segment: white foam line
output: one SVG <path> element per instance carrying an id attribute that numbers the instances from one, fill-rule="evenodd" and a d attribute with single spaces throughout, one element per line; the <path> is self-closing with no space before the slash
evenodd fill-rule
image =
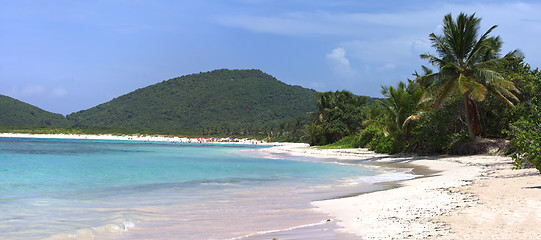
<path id="1" fill-rule="evenodd" d="M 354 185 L 364 183 L 372 184 L 389 182 L 402 181 L 416 178 L 422 176 L 420 175 L 415 175 L 410 173 L 404 172 L 385 172 L 383 173 L 371 176 L 366 176 L 354 178 L 345 179 L 344 183 L 345 182 L 347 182 L 349 186 L 350 185 Z"/>
<path id="2" fill-rule="evenodd" d="M 235 240 L 247 238 L 252 236 L 269 234 L 272 233 L 289 231 L 293 230 L 307 227 L 311 227 L 321 225 L 323 225 L 329 221 L 327 220 L 322 220 L 322 221 L 318 223 L 308 224 L 302 225 L 284 229 L 278 230 L 274 230 L 262 231 L 254 233 L 249 234 L 244 236 L 227 239 L 228 240 Z"/>

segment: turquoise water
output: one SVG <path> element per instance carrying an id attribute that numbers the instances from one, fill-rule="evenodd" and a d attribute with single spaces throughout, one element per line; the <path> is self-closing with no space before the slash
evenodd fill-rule
<path id="1" fill-rule="evenodd" d="M 332 188 L 346 179 L 379 174 L 372 169 L 356 165 L 342 165 L 320 162 L 265 158 L 258 153 L 261 147 L 232 145 L 209 145 L 190 143 L 144 142 L 127 141 L 11 138 L 0 138 L 0 236 L 4 239 L 146 239 L 150 238 L 225 239 L 245 236 L 260 231 L 287 228 L 292 224 L 310 224 L 326 218 L 310 210 L 309 202 L 328 195 Z"/>

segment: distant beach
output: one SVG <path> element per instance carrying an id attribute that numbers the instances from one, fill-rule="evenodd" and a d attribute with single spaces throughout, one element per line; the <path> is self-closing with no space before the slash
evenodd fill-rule
<path id="1" fill-rule="evenodd" d="M 170 142 L 189 143 L 203 143 L 226 144 L 260 145 L 275 145 L 275 143 L 266 143 L 256 139 L 249 139 L 245 138 L 241 139 L 235 138 L 194 138 L 178 137 L 147 135 L 123 135 L 123 136 L 107 134 L 97 135 L 75 134 L 36 134 L 14 133 L 0 133 L 0 137 L 8 137 L 31 138 L 47 138 L 70 139 L 83 139 L 106 140 L 122 140 L 145 141 Z"/>

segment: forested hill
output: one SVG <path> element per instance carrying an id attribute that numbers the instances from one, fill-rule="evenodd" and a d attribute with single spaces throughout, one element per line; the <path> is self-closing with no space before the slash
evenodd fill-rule
<path id="1" fill-rule="evenodd" d="M 0 126 L 9 126 L 18 127 L 22 126 L 29 127 L 40 127 L 44 126 L 51 127 L 68 127 L 70 124 L 68 120 L 62 115 L 48 112 L 37 107 L 12 98 L 4 95 L 0 95 Z"/>
<path id="2" fill-rule="evenodd" d="M 308 112 L 315 111 L 315 107 L 316 91 L 296 86 L 290 86 L 259 70 L 229 70 L 223 69 L 203 73 L 188 75 L 172 79 L 134 91 L 92 108 L 74 113 L 66 117 L 73 122 L 75 127 L 105 128 L 146 129 L 201 129 L 211 127 L 236 126 L 240 127 L 253 126 L 264 126 L 302 115 Z"/>

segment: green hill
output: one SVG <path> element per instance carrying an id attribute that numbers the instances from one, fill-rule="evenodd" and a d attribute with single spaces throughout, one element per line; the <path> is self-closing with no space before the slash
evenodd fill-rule
<path id="1" fill-rule="evenodd" d="M 172 79 L 137 90 L 95 107 L 68 115 L 67 118 L 73 122 L 75 127 L 98 128 L 152 129 L 163 129 L 192 130 L 212 127 L 235 126 L 266 126 L 316 110 L 315 100 L 316 96 L 316 91 L 296 86 L 291 86 L 279 81 L 275 78 L 258 70 L 229 70 L 223 69 L 203 73 L 188 75 Z"/>
<path id="2" fill-rule="evenodd" d="M 62 115 L 48 112 L 37 107 L 12 98 L 4 95 L 0 95 L 0 126 L 27 127 L 65 127 L 70 126 L 69 121 Z"/>

